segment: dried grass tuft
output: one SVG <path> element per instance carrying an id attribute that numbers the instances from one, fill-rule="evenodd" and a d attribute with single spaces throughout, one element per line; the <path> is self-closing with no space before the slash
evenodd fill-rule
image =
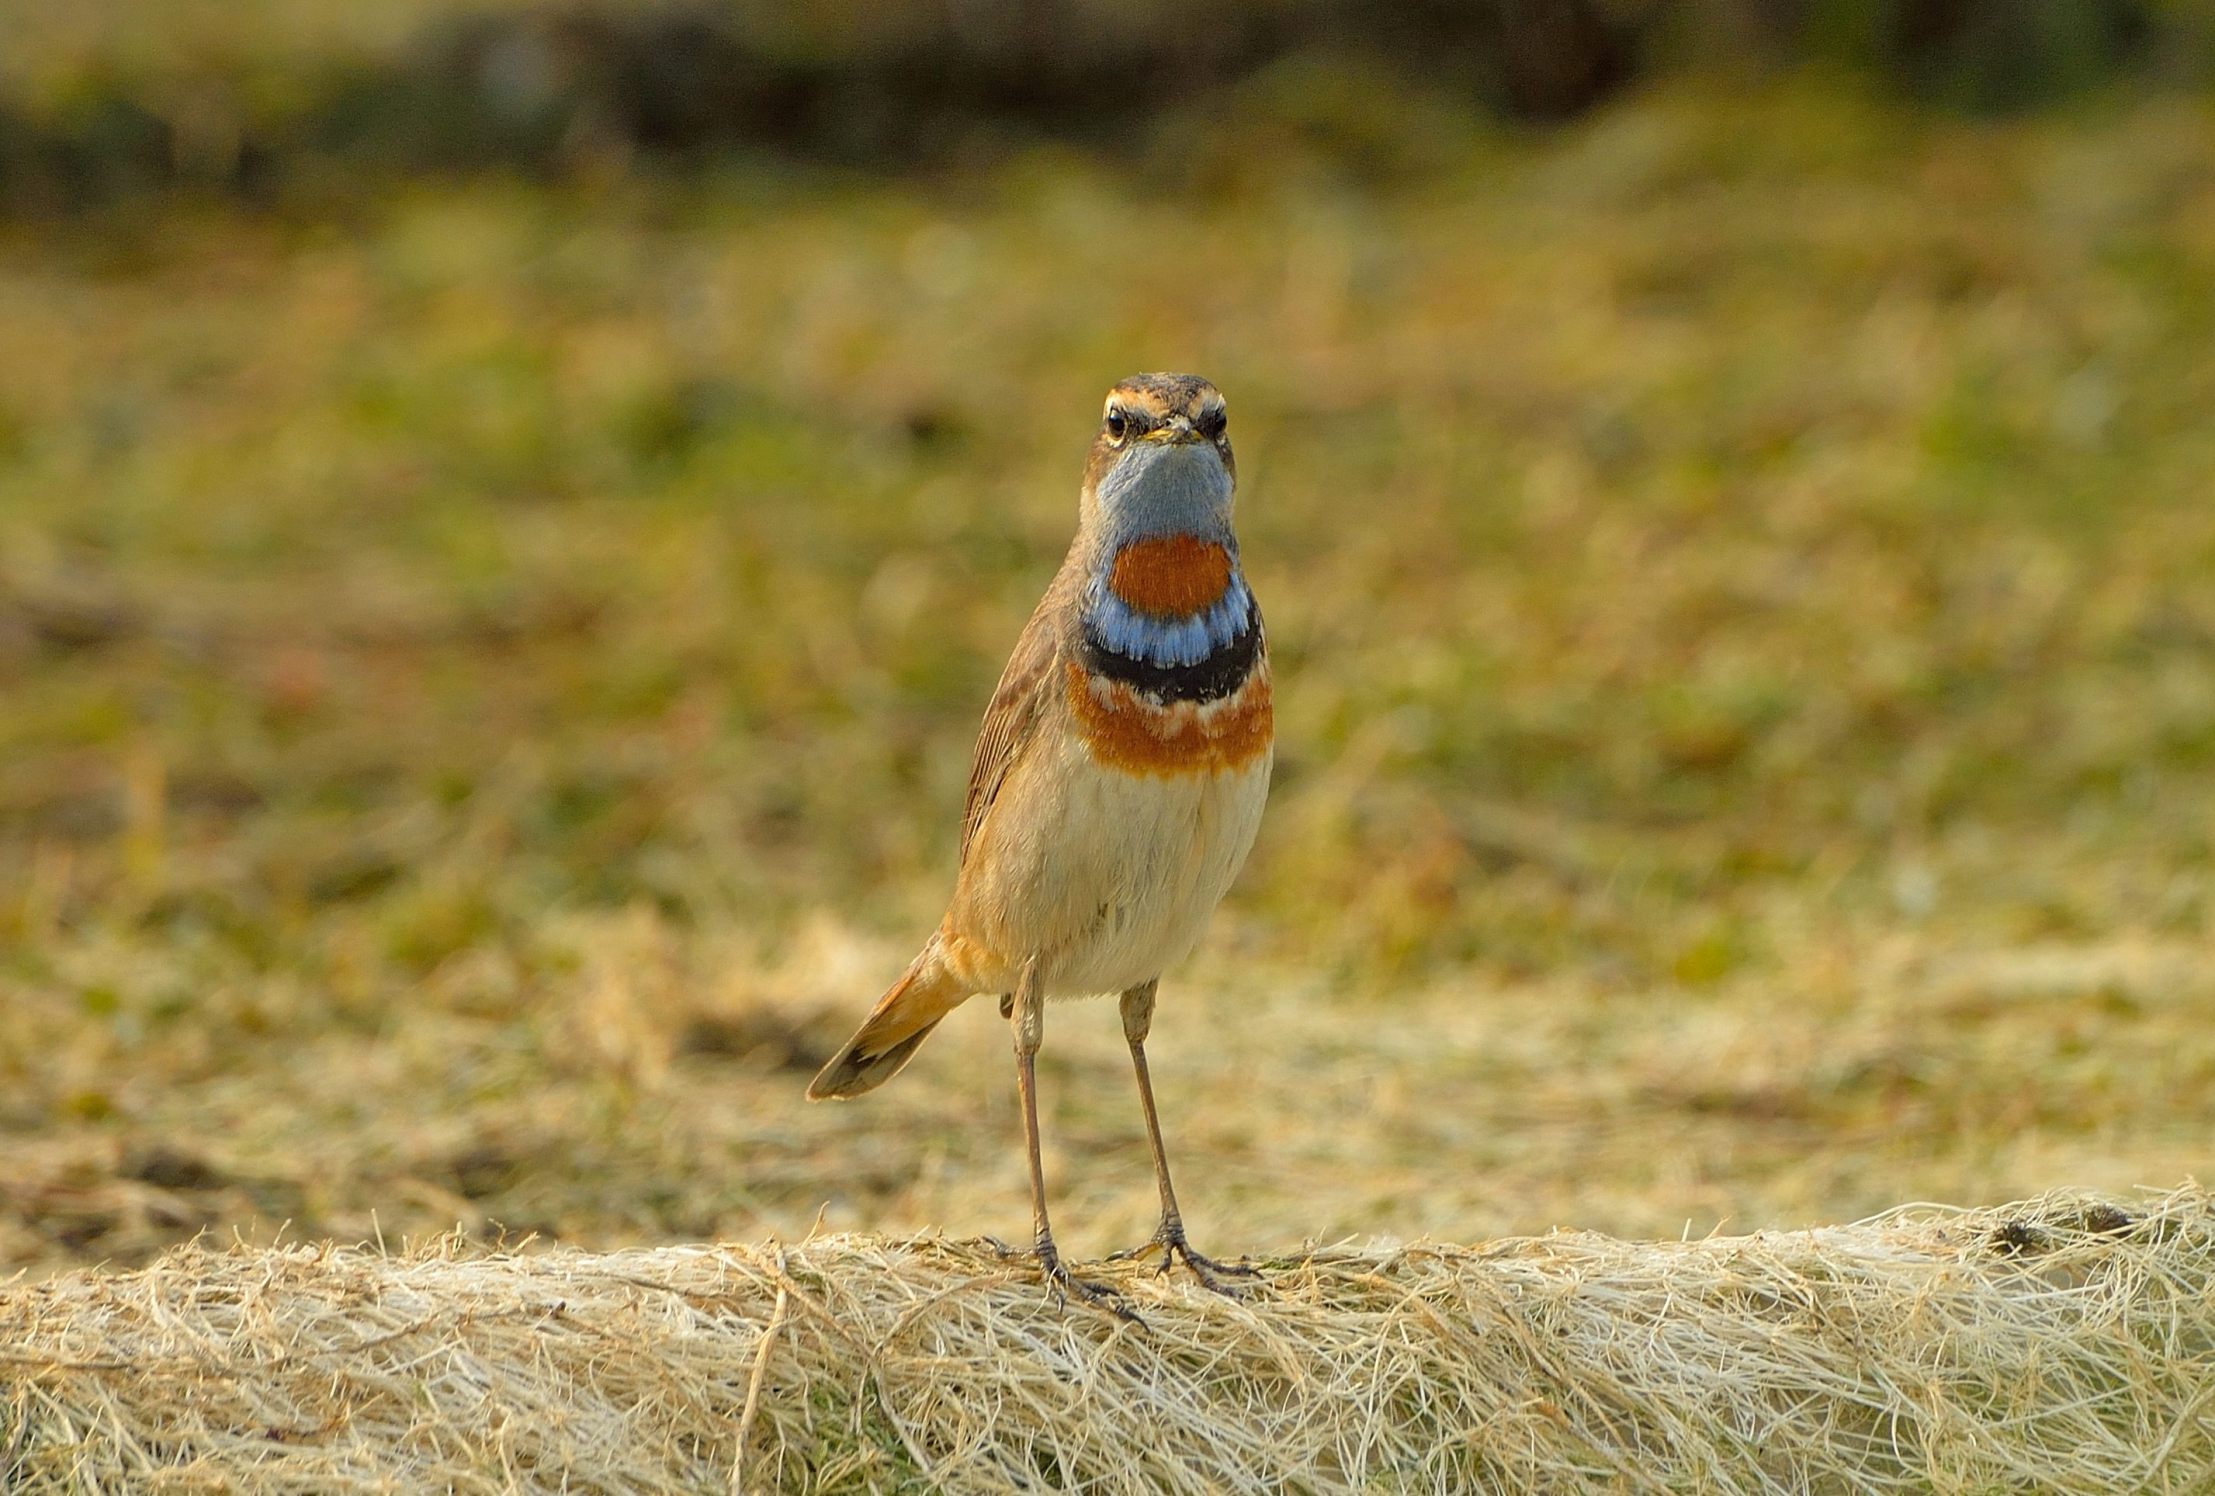
<path id="1" fill-rule="evenodd" d="M 0 1290 L 0 1485 L 8 1489 L 485 1490 L 556 1487 L 651 1492 L 750 1489 L 1229 1491 L 1305 1489 L 2117 1490 L 2215 1485 L 2215 1220 L 2208 1193 L 2193 1187 L 2128 1203 L 2061 1193 L 1997 1210 L 1906 1207 L 1857 1226 L 1656 1244 L 1569 1233 L 1476 1246 L 1330 1247 L 1270 1262 L 1266 1289 L 1236 1304 L 1132 1266 L 1104 1268 L 1146 1316 L 1143 1330 L 1049 1300 L 1026 1271 L 974 1243 L 836 1236 L 801 1244 L 491 1254 L 450 1239 L 399 1257 L 359 1248 L 183 1249 L 131 1274 L 80 1273 Z"/>

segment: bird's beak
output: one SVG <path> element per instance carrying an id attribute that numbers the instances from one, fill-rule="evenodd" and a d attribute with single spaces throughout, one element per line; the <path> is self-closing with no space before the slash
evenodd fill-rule
<path id="1" fill-rule="evenodd" d="M 1162 444 L 1186 444 L 1196 442 L 1201 439 L 1188 417 L 1180 415 L 1170 417 L 1166 423 L 1146 433 L 1142 439 L 1148 442 Z"/>

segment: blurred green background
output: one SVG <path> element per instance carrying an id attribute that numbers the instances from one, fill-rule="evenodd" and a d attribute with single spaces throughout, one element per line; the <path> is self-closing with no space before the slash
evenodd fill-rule
<path id="1" fill-rule="evenodd" d="M 2215 1111 L 2209 838 L 2215 819 L 2215 9 L 2153 0 L 1508 0 L 1369 11 L 1333 3 L 671 6 L 100 2 L 12 7 L 0 42 L 0 1265 L 132 1259 L 201 1229 L 397 1235 L 463 1224 L 600 1242 L 842 1226 L 1017 1231 L 1024 1199 L 999 1026 L 982 1004 L 862 1106 L 802 1108 L 804 1077 L 904 962 L 945 898 L 973 726 L 1016 630 L 1060 556 L 1101 391 L 1136 368 L 1197 369 L 1230 396 L 1247 556 L 1280 670 L 1278 787 L 1254 862 L 1156 1026 L 1165 1113 L 1210 1252 L 1338 1234 L 1777 1224 L 1857 1215 L 1900 1199 L 2171 1182 L 2204 1164 Z M 1144 1143 L 1110 1015 L 1069 1006 L 1047 1037 L 1056 1189 L 1079 1251 L 1128 1243 L 1152 1222 Z"/>

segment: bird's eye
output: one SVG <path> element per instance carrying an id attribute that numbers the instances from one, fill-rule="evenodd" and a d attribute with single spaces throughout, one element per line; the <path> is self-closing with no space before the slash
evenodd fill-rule
<path id="1" fill-rule="evenodd" d="M 1204 436 L 1210 439 L 1219 438 L 1225 431 L 1227 423 L 1227 412 L 1220 406 L 1204 410 L 1196 420 L 1196 429 Z"/>
<path id="2" fill-rule="evenodd" d="M 1110 408 L 1105 419 L 1105 429 L 1110 440 L 1120 442 L 1126 435 L 1129 423 L 1125 414 L 1120 408 Z"/>

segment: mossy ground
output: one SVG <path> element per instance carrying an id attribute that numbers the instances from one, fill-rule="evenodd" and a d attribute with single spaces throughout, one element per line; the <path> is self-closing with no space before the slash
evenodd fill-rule
<path id="1" fill-rule="evenodd" d="M 1952 123 L 1801 85 L 1725 94 L 1666 88 L 1549 136 L 1433 132 L 1393 171 L 1358 181 L 1267 123 L 1200 113 L 1174 181 L 1045 150 L 911 183 L 759 167 L 546 186 L 499 178 L 378 184 L 337 215 L 175 201 L 5 232 L 0 311 L 0 1265 L 133 1260 L 200 1230 L 396 1238 L 465 1222 L 593 1245 L 841 1227 L 1019 1234 L 1027 1221 L 1003 1031 L 985 1003 L 956 1017 L 896 1085 L 856 1106 L 803 1107 L 805 1075 L 898 970 L 945 896 L 973 726 L 1010 641 L 1068 538 L 1080 457 L 1104 387 L 1138 367 L 1197 368 L 1229 392 L 1244 484 L 1240 527 L 1279 669 L 1279 781 L 1259 847 L 1202 957 L 1165 981 L 1156 1074 L 1197 1242 L 1217 1255 L 1371 1231 L 1465 1239 L 1567 1224 L 1636 1235 L 1849 1218 L 1897 1201 L 2171 1183 L 2204 1166 L 2215 1125 L 2215 881 L 2215 117 L 2195 101 L 2120 101 L 2042 122 Z M 1144 1236 L 1152 1185 L 1112 1010 L 1070 1005 L 1050 1015 L 1043 1084 L 1059 1219 L 1080 1254 Z"/>

